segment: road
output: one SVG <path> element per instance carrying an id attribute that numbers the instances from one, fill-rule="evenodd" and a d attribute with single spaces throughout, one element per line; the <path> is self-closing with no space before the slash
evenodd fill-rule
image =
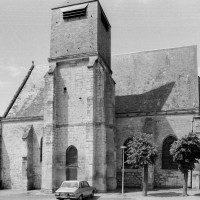
<path id="1" fill-rule="evenodd" d="M 170 189 L 160 190 L 161 189 L 157 190 L 149 191 L 147 197 L 143 197 L 141 192 L 140 190 L 134 191 L 125 191 L 125 193 L 123 197 L 122 196 L 120 192 L 121 191 L 104 193 L 99 194 L 95 194 L 95 196 L 93 200 L 186 200 L 184 199 L 186 198 L 181 196 L 182 190 L 180 189 Z M 0 190 L 0 200 L 56 200 L 55 196 L 52 194 L 46 194 L 42 193 L 39 191 L 31 191 L 11 190 Z M 191 195 L 187 197 L 187 200 L 200 200 L 200 190 L 190 190 L 192 189 L 188 190 L 188 194 Z M 92 200 L 92 199 L 88 198 L 84 200 Z"/>

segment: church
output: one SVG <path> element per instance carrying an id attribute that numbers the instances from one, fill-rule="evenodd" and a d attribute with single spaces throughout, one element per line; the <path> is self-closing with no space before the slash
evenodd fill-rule
<path id="1" fill-rule="evenodd" d="M 157 145 L 159 155 L 155 166 L 149 166 L 149 188 L 169 187 L 173 188 L 182 187 L 182 175 L 173 161 L 169 152 L 170 146 L 174 141 L 190 132 L 200 133 L 199 100 L 199 88 L 197 68 L 197 46 L 190 46 L 116 55 L 111 55 L 111 26 L 98 0 L 68 0 L 65 4 L 52 8 L 51 34 L 50 45 L 50 56 L 48 60 L 48 65 L 38 66 L 32 65 L 22 83 L 19 87 L 0 121 L 0 189 L 23 189 L 27 190 L 40 189 L 45 192 L 54 192 L 64 180 L 86 180 L 100 191 L 114 190 L 121 186 L 122 170 L 122 145 L 126 145 L 131 137 L 143 132 L 152 135 L 152 142 Z M 141 187 L 142 177 L 142 170 L 125 163 L 125 187 Z M 200 189 L 200 168 L 198 167 L 189 174 L 189 187 Z"/>

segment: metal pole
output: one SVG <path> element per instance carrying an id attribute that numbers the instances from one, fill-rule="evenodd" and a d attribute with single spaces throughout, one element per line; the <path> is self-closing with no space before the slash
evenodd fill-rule
<path id="1" fill-rule="evenodd" d="M 122 150 L 122 155 L 123 153 L 122 157 L 123 156 L 122 171 L 122 197 L 124 194 L 124 147 Z"/>
<path id="2" fill-rule="evenodd" d="M 122 150 L 122 197 L 124 194 L 124 149 L 128 148 L 126 146 L 122 146 L 120 147 Z"/>

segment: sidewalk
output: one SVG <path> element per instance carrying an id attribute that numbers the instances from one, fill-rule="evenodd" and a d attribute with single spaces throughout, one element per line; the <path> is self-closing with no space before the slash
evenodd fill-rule
<path id="1" fill-rule="evenodd" d="M 161 189 L 150 191 L 149 190 L 147 198 L 142 196 L 142 191 L 140 190 L 130 189 L 128 190 L 126 189 L 123 197 L 121 194 L 121 190 L 118 190 L 114 192 L 103 193 L 99 193 L 95 194 L 95 196 L 93 200 L 120 200 L 118 199 L 125 200 L 171 200 L 178 199 L 176 200 L 182 199 L 186 199 L 184 198 L 195 200 L 200 200 L 200 190 L 198 190 L 188 189 L 188 192 L 189 196 L 187 197 L 183 197 L 181 196 L 182 192 L 182 189 Z M 13 199 L 18 200 L 56 200 L 54 194 L 47 194 L 43 193 L 39 190 L 28 191 L 16 190 L 0 190 L 0 200 L 9 200 Z M 85 199 L 90 200 L 90 198 Z"/>
<path id="2" fill-rule="evenodd" d="M 200 200 L 200 190 L 198 190 L 188 189 L 188 195 L 190 196 L 184 197 L 181 196 L 182 192 L 182 188 L 180 189 L 160 189 L 149 191 L 147 197 L 142 196 L 142 191 L 140 190 L 134 190 L 134 188 L 131 192 L 131 190 L 125 191 L 124 196 L 121 195 L 120 191 L 114 192 L 115 193 L 110 193 L 96 194 L 97 196 L 100 195 L 100 198 L 98 199 L 105 200 L 112 200 L 116 199 L 133 200 L 164 200 L 171 199 L 169 200 L 176 199 L 184 199 L 184 198 L 196 200 Z"/>

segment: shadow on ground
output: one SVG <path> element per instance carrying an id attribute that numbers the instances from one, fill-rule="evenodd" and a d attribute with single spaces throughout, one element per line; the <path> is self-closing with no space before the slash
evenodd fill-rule
<path id="1" fill-rule="evenodd" d="M 200 196 L 200 193 L 196 194 L 192 196 Z"/>
<path id="2" fill-rule="evenodd" d="M 138 188 L 124 188 L 124 193 L 128 193 L 139 192 L 141 191 L 142 193 L 142 189 Z M 108 191 L 105 193 L 109 193 L 108 194 L 110 193 L 113 194 L 118 193 L 118 194 L 122 192 L 122 189 L 120 188 L 115 189 L 117 190 L 112 191 Z"/>
<path id="3" fill-rule="evenodd" d="M 97 200 L 101 197 L 99 195 L 95 195 L 94 198 L 85 198 L 85 200 Z"/>
<path id="4" fill-rule="evenodd" d="M 172 197 L 181 196 L 182 194 L 181 193 L 173 192 L 164 192 L 160 193 L 154 193 L 148 194 L 148 196 L 161 197 Z"/>

